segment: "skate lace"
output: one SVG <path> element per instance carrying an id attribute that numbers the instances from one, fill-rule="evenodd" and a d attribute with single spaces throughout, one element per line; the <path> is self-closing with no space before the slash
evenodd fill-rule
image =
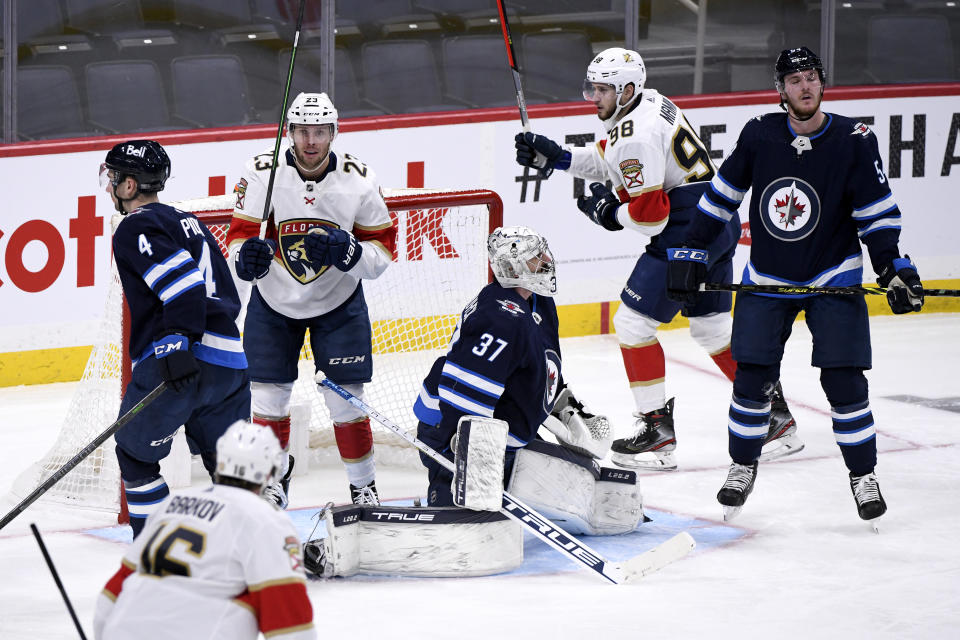
<path id="1" fill-rule="evenodd" d="M 878 482 L 875 474 L 867 474 L 866 475 L 853 478 L 851 482 L 855 498 L 859 504 L 863 504 L 880 500 L 880 496 Z"/>
<path id="2" fill-rule="evenodd" d="M 353 497 L 353 502 L 358 505 L 365 506 L 379 506 L 379 501 L 377 495 L 370 486 L 364 486 L 355 490 L 355 494 Z"/>
<path id="3" fill-rule="evenodd" d="M 741 465 L 737 463 L 733 463 L 729 469 L 728 476 L 724 484 L 724 488 L 734 489 L 742 492 L 749 486 L 753 476 L 753 466 Z"/>

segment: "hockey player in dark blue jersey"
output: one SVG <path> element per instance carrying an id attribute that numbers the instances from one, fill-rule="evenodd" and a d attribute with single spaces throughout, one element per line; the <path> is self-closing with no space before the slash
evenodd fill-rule
<path id="1" fill-rule="evenodd" d="M 546 240 L 529 227 L 500 227 L 488 237 L 489 264 L 497 281 L 484 287 L 476 298 L 465 307 L 451 341 L 448 353 L 433 364 L 413 409 L 419 420 L 418 439 L 452 460 L 464 453 L 462 422 L 505 422 L 505 441 L 492 447 L 487 459 L 496 458 L 500 469 L 487 475 L 480 469 L 478 482 L 493 492 L 493 510 L 499 509 L 500 480 L 505 479 L 522 500 L 561 522 L 573 533 L 620 533 L 634 529 L 642 514 L 635 471 L 603 470 L 594 462 L 607 454 L 611 441 L 608 419 L 589 412 L 563 381 L 557 310 L 552 297 L 557 291 L 554 261 Z M 421 453 L 429 477 L 428 500 L 429 506 L 473 506 L 451 493 L 452 474 Z M 542 424 L 555 435 L 560 445 L 545 442 L 537 433 Z M 583 505 L 579 510 L 568 511 L 568 504 Z M 543 481 L 544 477 L 556 477 L 557 482 Z M 451 442 L 459 432 L 459 446 Z"/>
<path id="2" fill-rule="evenodd" d="M 748 190 L 752 190 L 749 215 L 752 243 L 742 282 L 763 285 L 845 286 L 863 283 L 862 243 L 866 246 L 880 285 L 888 288 L 888 303 L 895 314 L 921 310 L 924 292 L 916 267 L 898 248 L 902 216 L 884 174 L 876 137 L 862 122 L 820 110 L 825 81 L 822 62 L 809 48 L 783 50 L 776 63 L 775 80 L 784 113 L 765 114 L 746 123 L 736 146 L 699 202 L 701 215 L 688 231 L 684 246 L 669 249 L 668 294 L 677 301 L 692 302 L 706 277 L 707 244 L 738 208 Z M 767 432 L 770 405 L 765 392 L 778 378 L 785 343 L 797 314 L 803 310 L 813 339 L 812 365 L 821 369 L 820 382 L 830 403 L 835 438 L 841 450 L 860 517 L 873 523 L 887 510 L 874 472 L 877 459 L 876 435 L 864 371 L 872 366 L 867 306 L 861 296 L 809 294 L 789 295 L 742 293 L 736 299 L 732 342 L 733 356 L 738 363 L 729 415 L 729 451 L 733 462 L 718 498 L 728 519 L 737 514 L 753 488 L 762 438 Z"/>
<path id="3" fill-rule="evenodd" d="M 196 217 L 159 202 L 157 195 L 170 174 L 170 161 L 163 147 L 153 140 L 134 140 L 114 145 L 101 166 L 101 182 L 122 217 L 113 235 L 113 252 L 132 321 L 128 349 L 133 366 L 132 379 L 125 390 L 120 410 L 121 416 L 164 380 L 170 390 L 143 409 L 115 435 L 116 449 L 134 536 L 138 535 L 153 507 L 169 494 L 158 463 L 170 452 L 173 435 L 182 424 L 192 448 L 198 451 L 208 472 L 214 474 L 217 440 L 234 421 L 250 419 L 250 395 L 246 360 L 236 323 L 240 302 L 230 271 L 213 235 Z"/>

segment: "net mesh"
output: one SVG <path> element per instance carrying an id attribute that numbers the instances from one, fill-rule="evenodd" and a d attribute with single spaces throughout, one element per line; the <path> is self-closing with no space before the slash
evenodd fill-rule
<path id="1" fill-rule="evenodd" d="M 365 401 L 409 432 L 415 430 L 417 422 L 411 410 L 423 379 L 436 357 L 444 352 L 460 311 L 488 280 L 485 240 L 491 230 L 502 223 L 500 198 L 492 191 L 383 190 L 391 216 L 398 224 L 397 260 L 378 279 L 364 281 L 363 286 L 373 328 L 373 381 L 365 386 Z M 114 268 L 103 317 L 92 351 L 53 448 L 15 480 L 12 497 L 22 499 L 118 418 L 125 355 L 122 351 L 123 293 Z M 112 437 L 43 495 L 45 501 L 115 511 L 119 510 L 119 474 Z M 299 363 L 300 375 L 294 387 L 291 404 L 310 409 L 293 414 L 306 416 L 311 463 L 325 464 L 338 458 L 331 420 L 313 378 L 315 368 L 307 336 Z M 233 204 L 233 196 L 216 196 L 172 203 L 179 208 L 194 212 L 212 232 L 226 256 L 225 239 Z M 375 457 L 380 464 L 417 465 L 416 450 L 393 432 L 373 422 Z"/>

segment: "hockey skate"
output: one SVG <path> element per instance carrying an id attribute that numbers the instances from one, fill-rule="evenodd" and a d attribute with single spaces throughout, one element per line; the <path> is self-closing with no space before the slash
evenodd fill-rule
<path id="1" fill-rule="evenodd" d="M 731 463 L 726 481 L 717 495 L 718 502 L 723 506 L 723 521 L 730 521 L 739 514 L 747 498 L 752 491 L 759 463 L 755 461 L 752 465 L 742 465 L 735 462 Z"/>
<path id="2" fill-rule="evenodd" d="M 265 499 L 275 504 L 282 509 L 286 509 L 289 503 L 289 486 L 295 461 L 294 456 L 288 454 L 288 462 L 287 469 L 283 476 L 279 481 L 271 483 L 265 487 L 262 494 Z"/>
<path id="3" fill-rule="evenodd" d="M 350 487 L 352 504 L 364 506 L 379 506 L 380 502 L 375 482 L 371 481 L 367 486 L 357 487 L 351 484 Z"/>
<path id="4" fill-rule="evenodd" d="M 856 476 L 850 473 L 850 486 L 857 505 L 859 517 L 869 523 L 874 532 L 879 532 L 878 525 L 880 517 L 887 511 L 886 503 L 880 492 L 878 481 L 876 474 L 872 472 L 867 474 Z"/>
<path id="5" fill-rule="evenodd" d="M 634 425 L 637 431 L 633 437 L 615 440 L 611 447 L 613 454 L 611 459 L 614 464 L 626 468 L 635 468 L 662 471 L 676 471 L 677 465 L 674 452 L 676 443 L 673 418 L 674 398 L 670 398 L 663 408 L 646 413 L 634 413 L 637 419 Z"/>
<path id="6" fill-rule="evenodd" d="M 771 407 L 770 421 L 768 433 L 764 439 L 762 452 L 758 461 L 766 462 L 787 456 L 801 451 L 805 446 L 796 433 L 797 429 L 796 422 L 789 410 L 788 406 L 784 397 L 781 384 L 779 381 L 770 393 Z"/>

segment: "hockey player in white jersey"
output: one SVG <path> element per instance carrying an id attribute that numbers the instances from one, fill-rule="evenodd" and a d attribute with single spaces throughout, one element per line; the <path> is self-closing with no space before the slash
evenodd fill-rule
<path id="1" fill-rule="evenodd" d="M 361 398 L 364 384 L 372 379 L 371 328 L 361 280 L 378 278 L 394 259 L 396 232 L 372 169 L 353 156 L 334 152 L 331 147 L 338 130 L 337 110 L 325 94 L 300 93 L 287 113 L 289 143 L 280 150 L 265 238 L 258 237 L 272 163 L 272 150 L 256 156 L 248 162 L 235 189 L 236 204 L 227 239 L 238 278 L 255 282 L 247 308 L 244 330 L 244 349 L 249 359 L 254 423 L 273 429 L 285 450 L 289 450 L 290 400 L 306 329 L 310 330 L 311 347 L 317 369 Z M 378 503 L 371 427 L 367 416 L 328 390 L 321 387 L 355 503 Z M 287 456 L 281 480 L 267 490 L 281 507 L 286 508 L 293 457 Z"/>
<path id="2" fill-rule="evenodd" d="M 240 420 L 232 425 L 217 442 L 217 464 L 213 486 L 183 490 L 169 495 L 148 518 L 145 529 L 124 554 L 120 569 L 110 578 L 97 601 L 94 622 L 95 637 L 99 640 L 146 638 L 154 640 L 198 638 L 209 640 L 254 640 L 261 636 L 290 640 L 316 639 L 297 532 L 288 515 L 260 496 L 279 469 L 284 453 L 272 431 Z"/>
<path id="3" fill-rule="evenodd" d="M 595 105 L 608 137 L 589 148 L 566 148 L 541 135 L 528 132 L 516 135 L 517 163 L 549 173 L 558 168 L 590 181 L 591 195 L 580 196 L 577 207 L 595 223 L 611 231 L 629 229 L 651 238 L 628 279 L 614 321 L 623 360 L 636 406 L 635 436 L 614 441 L 612 460 L 620 466 L 670 471 L 678 468 L 674 453 L 676 445 L 673 417 L 674 399 L 666 400 L 664 352 L 656 336 L 659 324 L 670 322 L 680 310 L 689 318 L 691 335 L 705 349 L 726 377 L 732 381 L 737 366 L 731 356 L 731 295 L 727 292 L 707 292 L 693 305 L 685 307 L 665 297 L 666 251 L 673 239 L 680 237 L 696 210 L 697 201 L 716 171 L 708 152 L 681 110 L 670 99 L 645 86 L 646 72 L 640 55 L 625 48 L 610 48 L 597 55 L 588 66 L 583 95 Z M 774 413 L 765 442 L 764 461 L 799 451 L 804 446 L 795 434 L 796 425 L 778 384 L 769 390 Z M 711 248 L 708 281 L 729 283 L 732 279 L 732 259 L 741 230 L 736 217 L 724 229 Z M 612 182 L 613 191 L 602 183 Z"/>

